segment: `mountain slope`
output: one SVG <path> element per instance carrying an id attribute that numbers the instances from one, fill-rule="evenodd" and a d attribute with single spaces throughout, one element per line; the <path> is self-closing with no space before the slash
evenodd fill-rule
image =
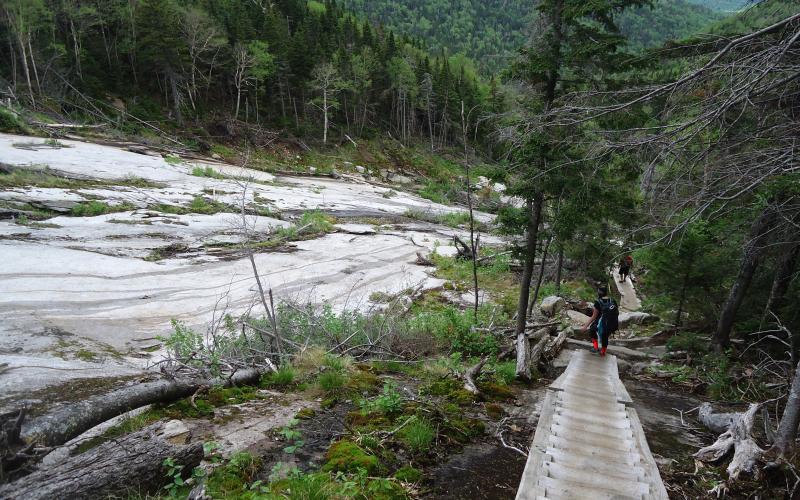
<path id="1" fill-rule="evenodd" d="M 525 43 L 532 22 L 535 17 L 535 2 L 523 0 L 344 0 L 346 6 L 397 31 L 421 38 L 427 41 L 434 50 L 446 50 L 452 53 L 464 53 L 475 59 L 484 71 L 495 72 L 503 68 L 517 49 Z M 634 50 L 661 44 L 668 39 L 685 37 L 720 19 L 721 15 L 703 6 L 690 3 L 685 0 L 662 0 L 651 7 L 623 13 L 621 22 Z"/>
<path id="2" fill-rule="evenodd" d="M 690 3 L 711 9 L 711 10 L 719 12 L 736 12 L 746 7 L 750 0 L 688 0 Z"/>

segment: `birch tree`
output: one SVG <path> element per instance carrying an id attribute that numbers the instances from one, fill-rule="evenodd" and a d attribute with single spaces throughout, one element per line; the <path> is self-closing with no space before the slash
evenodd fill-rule
<path id="1" fill-rule="evenodd" d="M 337 96 L 344 86 L 338 71 L 334 65 L 328 61 L 315 67 L 312 73 L 312 84 L 314 88 L 320 95 L 310 102 L 323 113 L 323 143 L 327 144 L 330 116 L 331 111 L 338 109 L 339 103 Z"/>
<path id="2" fill-rule="evenodd" d="M 34 88 L 32 81 L 32 73 L 35 77 L 37 73 L 32 47 L 32 40 L 33 34 L 39 24 L 46 14 L 46 10 L 42 0 L 7 0 L 1 3 L 4 20 L 8 27 L 17 46 L 31 103 L 35 105 Z M 38 90 L 38 77 L 36 77 L 37 83 Z"/>

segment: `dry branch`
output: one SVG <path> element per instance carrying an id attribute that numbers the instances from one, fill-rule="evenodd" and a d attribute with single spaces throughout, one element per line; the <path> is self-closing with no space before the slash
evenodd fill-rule
<path id="1" fill-rule="evenodd" d="M 480 373 L 483 367 L 488 360 L 488 356 L 484 356 L 478 363 L 471 367 L 465 372 L 464 377 L 465 382 L 464 385 L 464 389 L 474 394 L 479 394 L 479 390 L 476 383 L 476 380 Z"/>

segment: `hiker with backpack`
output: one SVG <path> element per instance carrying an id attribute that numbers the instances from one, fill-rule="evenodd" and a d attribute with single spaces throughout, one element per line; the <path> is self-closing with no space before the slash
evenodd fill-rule
<path id="1" fill-rule="evenodd" d="M 619 274 L 620 278 L 619 282 L 622 283 L 629 277 L 633 262 L 633 259 L 631 255 L 627 255 L 621 259 L 619 263 Z"/>
<path id="2" fill-rule="evenodd" d="M 598 289 L 598 298 L 595 302 L 592 317 L 584 326 L 582 331 L 590 330 L 592 333 L 592 353 L 600 353 L 601 356 L 605 356 L 610 335 L 614 333 L 618 328 L 618 321 L 619 309 L 615 300 L 609 296 L 607 286 L 600 286 Z"/>

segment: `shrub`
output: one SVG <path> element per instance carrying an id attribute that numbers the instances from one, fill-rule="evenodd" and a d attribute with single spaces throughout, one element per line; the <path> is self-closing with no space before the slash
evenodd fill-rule
<path id="1" fill-rule="evenodd" d="M 318 377 L 318 384 L 327 396 L 335 395 L 341 392 L 345 384 L 346 380 L 345 376 L 340 372 L 333 370 L 327 370 Z"/>
<path id="2" fill-rule="evenodd" d="M 370 411 L 377 411 L 385 415 L 391 415 L 400 413 L 402 411 L 403 399 L 401 395 L 397 390 L 397 387 L 395 383 L 388 381 L 384 385 L 382 393 L 372 401 L 368 401 L 363 405 L 365 410 Z"/>
<path id="3" fill-rule="evenodd" d="M 127 210 L 133 208 L 128 205 L 124 204 L 113 206 L 113 207 L 103 202 L 97 201 L 92 201 L 88 202 L 80 203 L 72 207 L 71 212 L 72 215 L 78 217 L 92 217 L 114 212 Z"/>
<path id="4" fill-rule="evenodd" d="M 287 387 L 293 385 L 296 378 L 296 373 L 294 369 L 291 365 L 286 364 L 279 367 L 277 371 L 266 374 L 262 376 L 261 383 L 263 386 L 270 387 Z"/>
<path id="5" fill-rule="evenodd" d="M 351 362 L 349 358 L 342 356 L 329 354 L 325 354 L 322 365 L 338 372 L 343 372 L 350 368 Z"/>
<path id="6" fill-rule="evenodd" d="M 191 175 L 201 177 L 211 178 L 218 179 L 222 179 L 226 177 L 209 166 L 204 167 L 196 166 L 191 170 Z"/>
<path id="7" fill-rule="evenodd" d="M 682 332 L 667 340 L 666 346 L 669 351 L 686 351 L 692 353 L 704 353 L 708 351 L 708 342 L 702 339 L 695 332 Z"/>
<path id="8" fill-rule="evenodd" d="M 201 196 L 195 196 L 189 205 L 188 209 L 190 213 L 195 213 L 209 215 L 232 209 L 224 204 L 214 201 L 208 200 Z"/>
<path id="9" fill-rule="evenodd" d="M 206 482 L 207 491 L 212 498 L 235 498 L 247 491 L 248 486 L 252 481 L 261 468 L 261 460 L 257 457 L 247 452 L 237 452 L 232 455 L 227 463 L 221 467 L 216 468 L 210 475 Z"/>
<path id="10" fill-rule="evenodd" d="M 424 420 L 414 417 L 414 421 L 406 425 L 401 431 L 399 437 L 402 442 L 414 453 L 419 453 L 429 448 L 436 436 L 436 431 L 429 423 Z"/>
<path id="11" fill-rule="evenodd" d="M 495 379 L 499 384 L 509 385 L 515 381 L 516 377 L 516 364 L 514 361 L 498 362 L 494 365 Z"/>
<path id="12" fill-rule="evenodd" d="M 334 220 L 320 211 L 314 211 L 304 212 L 297 225 L 301 228 L 306 227 L 303 230 L 304 233 L 317 234 L 332 232 L 334 228 L 333 224 Z"/>
<path id="13" fill-rule="evenodd" d="M 730 359 L 726 355 L 714 354 L 709 354 L 704 357 L 700 366 L 703 371 L 701 378 L 708 384 L 707 391 L 708 395 L 714 399 L 726 399 L 729 395 L 731 399 L 738 399 L 742 396 L 735 389 L 734 381 L 730 373 L 732 368 Z"/>
<path id="14" fill-rule="evenodd" d="M 470 218 L 468 212 L 458 211 L 460 212 L 452 212 L 440 215 L 438 218 L 441 223 L 447 226 L 456 228 L 465 225 L 469 224 Z"/>
<path id="15" fill-rule="evenodd" d="M 27 128 L 19 118 L 11 111 L 1 106 L 0 107 L 0 132 L 15 133 L 23 134 L 27 132 Z"/>

